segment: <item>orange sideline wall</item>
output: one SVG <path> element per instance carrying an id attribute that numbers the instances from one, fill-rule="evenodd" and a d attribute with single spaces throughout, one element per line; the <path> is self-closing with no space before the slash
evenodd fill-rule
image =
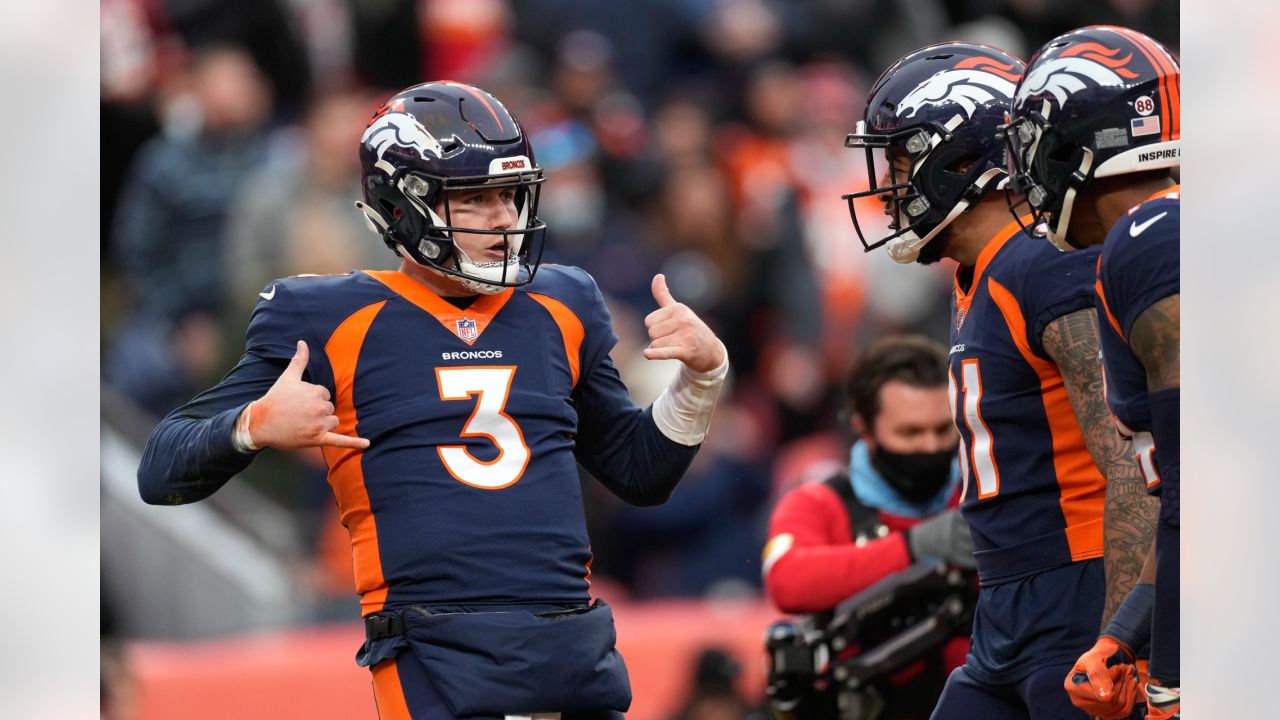
<path id="1" fill-rule="evenodd" d="M 293 718 L 342 718 L 376 720 L 369 673 L 354 664 L 354 655 L 362 640 L 362 626 L 354 623 L 193 643 L 136 642 L 125 650 L 136 720 L 221 720 L 232 717 L 242 720 Z M 686 600 L 643 603 L 613 603 L 621 651 L 629 667 L 634 699 L 627 720 L 667 720 L 678 710 L 692 679 L 694 662 L 702 648 L 716 646 L 735 656 L 742 668 L 738 686 L 752 702 L 761 699 L 765 682 L 764 630 L 781 616 L 763 601 L 708 602 Z"/>

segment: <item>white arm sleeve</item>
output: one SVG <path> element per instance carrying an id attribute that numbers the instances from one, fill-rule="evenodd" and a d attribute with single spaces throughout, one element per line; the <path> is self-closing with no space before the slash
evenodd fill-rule
<path id="1" fill-rule="evenodd" d="M 720 367 L 707 372 L 693 372 L 682 364 L 675 378 L 652 405 L 652 416 L 659 430 L 669 439 L 681 445 L 693 446 L 702 442 L 705 437 L 713 411 L 727 375 L 729 365 L 727 351 Z"/>

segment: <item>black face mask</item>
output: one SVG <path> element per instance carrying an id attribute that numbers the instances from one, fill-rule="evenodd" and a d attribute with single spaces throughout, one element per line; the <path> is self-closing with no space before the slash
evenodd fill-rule
<path id="1" fill-rule="evenodd" d="M 947 451 L 928 453 L 895 453 L 878 446 L 870 455 L 871 465 L 891 487 L 907 501 L 919 504 L 932 498 L 945 486 L 951 476 L 952 463 L 955 458 L 956 448 Z"/>

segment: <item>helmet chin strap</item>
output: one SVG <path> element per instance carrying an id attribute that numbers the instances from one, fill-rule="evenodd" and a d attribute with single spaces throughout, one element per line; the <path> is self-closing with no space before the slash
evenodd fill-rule
<path id="1" fill-rule="evenodd" d="M 465 252 L 455 244 L 455 268 L 463 277 L 454 276 L 464 287 L 483 294 L 496 294 L 508 289 L 504 285 L 485 282 L 482 278 L 493 280 L 508 280 L 518 276 L 519 271 L 518 250 L 501 263 L 489 263 L 482 266 L 473 262 Z M 500 275 L 496 278 L 488 277 L 496 272 Z M 514 275 L 510 279 L 507 275 Z"/>
<path id="2" fill-rule="evenodd" d="M 452 276 L 465 288 L 474 292 L 487 295 L 493 295 L 498 294 L 507 289 L 503 286 L 480 282 L 472 279 Z"/>
<path id="3" fill-rule="evenodd" d="M 497 294 L 507 289 L 506 287 L 483 282 L 447 272 L 441 268 L 431 265 L 425 265 L 419 262 L 410 254 L 405 254 L 404 258 L 416 265 L 444 279 L 455 281 L 460 284 L 463 288 L 472 292 L 489 295 Z M 455 257 L 455 269 L 461 272 L 457 259 Z"/>
<path id="4" fill-rule="evenodd" d="M 906 232 L 901 236 L 890 241 L 887 245 L 887 252 L 894 261 L 903 264 L 915 263 L 922 248 L 942 231 L 957 217 L 969 209 L 970 201 L 962 198 L 951 210 L 945 218 L 922 238 L 911 231 Z M 1004 171 L 999 168 L 990 168 L 976 179 L 971 185 L 981 193 L 992 179 L 1004 175 Z"/>
<path id="5" fill-rule="evenodd" d="M 1048 228 L 1048 237 L 1051 243 L 1061 251 L 1067 252 L 1077 249 L 1066 240 L 1070 219 L 1077 193 L 1077 189 L 1075 183 L 1069 181 L 1064 197 L 1063 206 L 1054 225 Z M 1084 147 L 1082 160 L 1078 169 L 1073 173 L 1073 177 L 1088 178 L 1093 161 L 1093 151 Z"/>

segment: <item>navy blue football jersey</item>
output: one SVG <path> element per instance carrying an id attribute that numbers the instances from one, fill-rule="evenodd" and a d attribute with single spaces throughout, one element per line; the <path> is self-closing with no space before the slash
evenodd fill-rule
<path id="1" fill-rule="evenodd" d="M 971 527 L 982 582 L 993 583 L 1103 555 L 1102 516 L 1106 482 L 1088 453 L 1059 369 L 1041 344 L 1042 333 L 1052 320 L 1092 306 L 1097 250 L 1061 253 L 1047 242 L 1027 236 L 1014 221 L 988 243 L 976 261 L 967 290 L 961 283 L 963 269 L 957 273 L 949 363 L 952 408 L 961 436 L 961 460 L 965 486 L 962 510 Z"/>
<path id="2" fill-rule="evenodd" d="M 310 374 L 331 388 L 341 425 L 334 431 L 370 439 L 367 451 L 325 447 L 333 490 L 352 541 L 357 588 L 365 613 L 382 609 L 383 604 L 514 600 L 513 591 L 544 600 L 580 600 L 587 597 L 588 542 L 573 447 L 578 417 L 570 400 L 583 372 L 593 373 L 616 341 L 601 296 L 585 272 L 549 265 L 525 288 L 480 297 L 466 309 L 458 309 L 403 273 L 370 271 L 347 276 L 286 279 L 273 284 L 274 298 L 259 302 L 247 332 L 247 350 L 291 358 L 301 328 L 325 351 L 311 354 Z"/>
<path id="3" fill-rule="evenodd" d="M 1105 241 L 1098 265 L 1096 293 L 1108 403 L 1122 433 L 1130 437 L 1149 488 L 1155 490 L 1160 486 L 1159 453 L 1154 444 L 1145 369 L 1128 344 L 1129 333 L 1136 319 L 1159 300 L 1180 293 L 1180 191 L 1175 187 L 1159 193 L 1134 208 L 1111 229 Z"/>
<path id="4" fill-rule="evenodd" d="M 642 505 L 665 501 L 697 451 L 665 438 L 650 412 L 633 404 L 608 354 L 616 342 L 609 312 L 592 277 L 578 268 L 543 264 L 531 284 L 481 297 L 461 310 L 409 276 L 395 271 L 366 271 L 334 276 L 301 276 L 274 281 L 265 288 L 248 325 L 245 356 L 220 384 L 164 418 L 148 443 L 139 472 L 140 490 L 149 503 L 175 504 L 202 500 L 247 465 L 252 456 L 234 450 L 230 429 L 245 406 L 268 390 L 302 339 L 311 348 L 304 380 L 328 388 L 340 423 L 334 432 L 370 439 L 366 450 L 323 447 L 341 520 L 350 533 L 356 586 L 365 614 L 412 604 L 584 603 L 587 599 L 590 555 L 578 469 L 579 463 L 622 499 Z"/>

